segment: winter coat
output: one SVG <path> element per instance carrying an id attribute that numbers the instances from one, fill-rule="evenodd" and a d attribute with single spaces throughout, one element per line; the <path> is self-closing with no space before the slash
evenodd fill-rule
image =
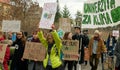
<path id="1" fill-rule="evenodd" d="M 55 42 L 55 45 L 54 43 L 50 51 L 52 52 L 49 54 L 47 53 L 46 57 L 43 62 L 44 67 L 46 68 L 48 64 L 48 59 L 50 58 L 52 68 L 57 68 L 62 65 L 62 62 L 60 58 L 60 51 L 62 47 L 62 43 L 61 40 L 58 35 L 56 31 L 55 30 L 51 32 Z M 43 35 L 42 31 L 40 32 L 38 32 L 38 36 L 41 42 L 47 50 L 48 52 L 48 44 L 46 40 Z M 58 53 L 56 53 L 57 50 Z"/>
<path id="2" fill-rule="evenodd" d="M 6 51 L 3 63 L 4 69 L 4 70 L 8 70 L 8 63 L 10 56 L 10 48 L 8 47 L 7 46 Z"/>
<path id="3" fill-rule="evenodd" d="M 117 57 L 116 60 L 116 66 L 115 64 L 116 67 L 120 66 L 120 43 L 119 41 L 116 45 L 115 50 L 115 56 Z"/>
<path id="4" fill-rule="evenodd" d="M 97 53 L 97 58 L 100 58 L 101 57 L 101 53 L 106 51 L 106 49 L 104 45 L 104 43 L 102 39 L 100 39 L 98 40 Z M 88 55 L 92 56 L 93 52 L 93 48 L 94 38 L 95 37 L 91 38 L 88 46 L 89 52 L 90 54 Z"/>
<path id="5" fill-rule="evenodd" d="M 17 47 L 16 48 L 12 59 L 11 68 L 10 70 L 16 70 L 14 69 L 19 70 L 27 70 L 27 61 L 26 60 L 22 61 L 21 59 L 22 59 L 25 46 L 21 40 L 22 39 L 20 39 L 16 40 L 13 44 L 13 46 Z"/>
<path id="6" fill-rule="evenodd" d="M 8 63 L 10 56 L 10 48 L 7 46 L 4 59 L 3 64 L 4 70 L 8 70 Z M 5 39 L 6 38 L 2 37 L 1 36 L 0 41 L 4 41 Z"/>

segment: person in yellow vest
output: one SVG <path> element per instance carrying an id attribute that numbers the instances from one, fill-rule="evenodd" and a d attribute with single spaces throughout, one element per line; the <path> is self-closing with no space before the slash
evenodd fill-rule
<path id="1" fill-rule="evenodd" d="M 43 62 L 43 67 L 44 65 L 45 70 L 62 70 L 62 62 L 60 58 L 60 52 L 62 48 L 62 44 L 61 40 L 58 35 L 55 29 L 54 31 L 54 28 L 56 27 L 52 27 L 52 30 L 49 34 L 48 32 L 46 39 L 44 36 L 42 31 L 40 30 L 39 29 L 38 36 L 39 38 L 44 47 L 46 48 L 47 52 L 46 56 Z"/>

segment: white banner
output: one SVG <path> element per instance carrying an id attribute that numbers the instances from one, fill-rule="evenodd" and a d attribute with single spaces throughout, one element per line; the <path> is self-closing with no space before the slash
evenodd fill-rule
<path id="1" fill-rule="evenodd" d="M 2 25 L 2 31 L 5 32 L 20 32 L 20 29 L 21 21 L 11 20 L 3 20 Z"/>
<path id="2" fill-rule="evenodd" d="M 57 10 L 57 3 L 45 3 L 43 9 L 42 15 L 40 23 L 39 28 L 50 29 L 51 29 L 51 27 L 54 22 L 55 15 Z"/>
<path id="3" fill-rule="evenodd" d="M 84 5 L 84 11 L 82 19 L 82 28 L 99 28 L 103 27 L 114 26 L 120 24 L 120 0 L 88 0 Z"/>

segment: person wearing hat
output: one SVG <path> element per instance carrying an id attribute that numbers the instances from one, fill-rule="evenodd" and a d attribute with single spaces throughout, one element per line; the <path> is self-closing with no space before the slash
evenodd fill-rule
<path id="1" fill-rule="evenodd" d="M 84 48 L 82 43 L 82 46 L 80 45 L 83 38 L 83 35 L 81 33 L 81 28 L 79 26 L 75 26 L 77 27 L 74 27 L 75 31 L 75 33 L 72 37 L 73 40 L 78 40 L 79 42 L 79 51 L 77 52 L 81 53 L 80 57 L 82 57 L 79 59 L 82 59 L 78 62 L 81 63 L 79 64 L 84 63 Z M 74 70 L 76 70 L 77 66 L 77 61 L 75 61 L 74 64 Z"/>
<path id="2" fill-rule="evenodd" d="M 100 32 L 97 30 L 95 30 L 94 35 L 90 40 L 88 47 L 89 51 L 90 61 L 91 70 L 97 70 L 97 69 L 99 62 L 99 58 L 101 57 L 101 53 L 104 52 L 106 52 L 106 48 L 105 48 L 103 40 L 100 38 Z"/>

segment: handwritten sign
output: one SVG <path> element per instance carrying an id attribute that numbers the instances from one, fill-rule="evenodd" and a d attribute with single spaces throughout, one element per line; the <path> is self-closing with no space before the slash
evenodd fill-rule
<path id="1" fill-rule="evenodd" d="M 6 50 L 7 46 L 7 44 L 0 44 L 0 63 L 3 63 Z"/>
<path id="2" fill-rule="evenodd" d="M 23 56 L 23 58 L 33 60 L 37 59 L 39 61 L 43 61 L 45 57 L 46 53 L 46 51 L 45 47 L 42 47 L 44 46 L 40 43 L 28 42 L 26 42 L 25 50 Z"/>
<path id="3" fill-rule="evenodd" d="M 60 21 L 59 25 L 59 29 L 61 29 L 65 32 L 70 32 L 71 30 L 71 26 L 70 19 L 66 18 L 60 18 L 59 21 Z"/>
<path id="4" fill-rule="evenodd" d="M 51 27 L 54 22 L 55 15 L 57 10 L 57 3 L 45 3 L 43 9 L 43 11 L 40 23 L 39 28 L 50 29 L 51 29 Z"/>
<path id="5" fill-rule="evenodd" d="M 20 25 L 21 21 L 14 21 L 16 20 L 11 21 L 7 20 L 3 20 L 2 25 L 2 31 L 5 32 L 20 32 Z"/>
<path id="6" fill-rule="evenodd" d="M 77 61 L 78 59 L 79 52 L 78 54 L 79 46 L 79 42 L 74 40 L 63 40 L 62 42 L 63 46 L 62 50 L 64 55 L 63 58 L 63 60 L 72 60 L 70 61 L 75 60 Z"/>

